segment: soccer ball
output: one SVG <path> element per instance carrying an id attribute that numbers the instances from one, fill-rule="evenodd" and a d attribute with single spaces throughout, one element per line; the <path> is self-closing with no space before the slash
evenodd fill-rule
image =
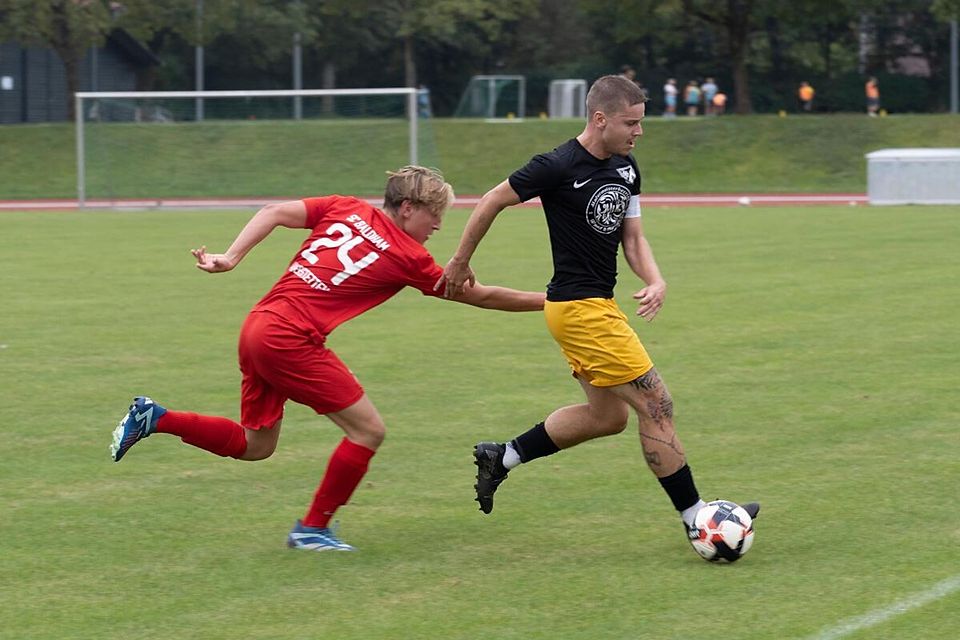
<path id="1" fill-rule="evenodd" d="M 696 539 L 691 536 L 690 542 L 699 555 L 709 562 L 734 562 L 749 551 L 753 543 L 754 533 L 751 516 L 741 507 L 735 503 L 724 500 L 717 500 L 708 503 L 698 511 L 695 517 L 695 528 L 699 535 Z"/>

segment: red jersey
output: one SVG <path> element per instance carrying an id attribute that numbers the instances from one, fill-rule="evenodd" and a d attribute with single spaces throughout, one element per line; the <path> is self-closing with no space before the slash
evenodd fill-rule
<path id="1" fill-rule="evenodd" d="M 439 296 L 443 293 L 432 289 L 444 271 L 425 248 L 399 228 L 386 213 L 357 198 L 334 196 L 303 199 L 307 210 L 307 227 L 312 230 L 284 274 L 272 288 L 255 306 L 253 311 L 271 311 L 298 325 L 315 328 L 324 337 L 341 324 L 386 301 L 406 286 L 415 287 L 426 295 Z"/>

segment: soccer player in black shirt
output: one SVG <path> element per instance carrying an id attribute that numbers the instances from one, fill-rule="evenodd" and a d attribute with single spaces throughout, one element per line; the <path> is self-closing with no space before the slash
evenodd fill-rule
<path id="1" fill-rule="evenodd" d="M 484 195 L 467 222 L 459 246 L 436 285 L 445 287 L 446 295 L 459 295 L 466 283 L 476 281 L 468 262 L 497 215 L 505 208 L 538 196 L 546 214 L 555 272 L 548 286 L 544 311 L 549 330 L 561 348 L 585 394 L 586 403 L 559 408 L 536 426 L 506 443 L 482 442 L 476 445 L 477 499 L 484 514 L 493 511 L 493 495 L 510 470 L 523 463 L 553 454 L 594 438 L 616 434 L 625 430 L 631 408 L 637 413 L 643 456 L 681 516 L 690 536 L 697 536 L 693 524 L 696 513 L 703 505 L 674 427 L 672 398 L 634 330 L 613 298 L 619 246 L 632 270 L 646 285 L 633 296 L 638 302 L 637 314 L 650 322 L 662 307 L 667 287 L 642 228 L 639 198 L 641 178 L 631 153 L 641 133 L 647 97 L 643 89 L 623 76 L 608 75 L 596 80 L 586 98 L 588 120 L 582 133 L 548 153 L 540 154 Z M 758 503 L 742 505 L 752 517 L 758 513 Z"/>

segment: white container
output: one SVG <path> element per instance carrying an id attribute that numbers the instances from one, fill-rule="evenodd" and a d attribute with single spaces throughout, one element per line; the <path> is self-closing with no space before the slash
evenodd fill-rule
<path id="1" fill-rule="evenodd" d="M 550 118 L 586 118 L 585 102 L 587 90 L 587 82 L 582 79 L 562 79 L 551 81 L 549 87 L 548 114 Z"/>
<path id="2" fill-rule="evenodd" d="M 867 168 L 868 199 L 870 204 L 879 205 L 914 204 L 960 204 L 960 148 L 902 148 L 879 150 L 866 154 Z"/>

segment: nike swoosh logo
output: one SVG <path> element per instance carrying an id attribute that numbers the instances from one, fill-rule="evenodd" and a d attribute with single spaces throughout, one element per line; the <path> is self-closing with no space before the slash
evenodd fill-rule
<path id="1" fill-rule="evenodd" d="M 593 179 L 586 179 L 588 180 L 580 181 L 574 181 L 573 186 L 574 189 L 578 189 L 580 188 L 592 180 Z"/>

